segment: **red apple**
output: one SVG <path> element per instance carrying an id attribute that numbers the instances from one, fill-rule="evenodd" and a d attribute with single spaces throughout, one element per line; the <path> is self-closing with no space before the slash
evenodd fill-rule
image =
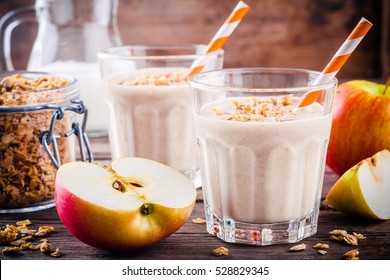
<path id="1" fill-rule="evenodd" d="M 344 173 L 350 168 L 362 160 L 370 157 L 377 152 L 386 149 L 390 149 L 390 87 L 386 87 L 385 85 L 363 80 L 354 80 L 342 84 L 338 87 L 335 99 L 335 105 L 333 114 L 332 127 L 328 148 L 326 164 L 336 173 L 340 175 Z"/>
<path id="2" fill-rule="evenodd" d="M 85 243 L 98 248 L 113 250 L 129 250 L 142 248 L 153 244 L 167 237 L 177 231 L 187 220 L 194 206 L 196 198 L 196 189 L 190 180 L 179 172 L 163 164 L 150 160 L 138 158 L 121 158 L 112 162 L 112 168 L 93 163 L 79 162 L 73 162 L 62 165 L 57 172 L 55 187 L 55 199 L 57 211 L 64 225 L 76 238 Z"/>

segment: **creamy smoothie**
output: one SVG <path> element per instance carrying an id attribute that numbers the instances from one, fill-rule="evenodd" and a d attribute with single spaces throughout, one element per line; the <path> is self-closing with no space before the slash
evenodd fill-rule
<path id="1" fill-rule="evenodd" d="M 324 160 L 331 123 L 331 114 L 324 115 L 322 106 L 318 103 L 293 111 L 297 99 L 290 96 L 276 98 L 242 97 L 229 98 L 205 104 L 200 110 L 200 114 L 195 114 L 195 125 L 200 149 L 202 156 L 202 173 L 206 203 L 210 211 L 220 219 L 230 219 L 241 222 L 259 224 L 285 222 L 307 218 L 318 206 L 323 182 Z"/>
<path id="2" fill-rule="evenodd" d="M 106 102 L 108 106 L 109 116 L 109 134 L 112 154 L 113 158 L 128 156 L 142 157 L 158 161 L 168 165 L 188 175 L 198 170 L 199 166 L 192 114 L 187 74 L 188 69 L 182 68 L 167 68 L 151 68 L 139 70 L 135 70 L 130 73 L 113 76 L 108 79 Z"/>

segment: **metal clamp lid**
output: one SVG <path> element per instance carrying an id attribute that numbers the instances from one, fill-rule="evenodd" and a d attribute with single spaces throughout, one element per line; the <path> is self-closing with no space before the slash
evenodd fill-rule
<path id="1" fill-rule="evenodd" d="M 64 134 L 65 137 L 69 137 L 73 134 L 78 138 L 81 160 L 91 162 L 93 161 L 93 157 L 90 146 L 89 140 L 85 131 L 86 123 L 88 115 L 88 111 L 84 104 L 82 100 L 71 100 L 71 103 L 76 105 L 75 107 L 71 106 L 63 106 L 43 105 L 41 109 L 49 109 L 54 110 L 51 120 L 50 126 L 48 130 L 44 130 L 40 132 L 39 138 L 41 143 L 45 149 L 49 157 L 55 166 L 59 168 L 61 165 L 60 157 L 58 152 L 57 139 L 61 136 L 55 134 L 54 130 L 56 121 L 62 119 L 64 116 L 65 111 L 70 111 L 74 112 L 78 114 L 83 114 L 83 121 L 81 126 L 78 122 L 72 122 L 72 129 Z M 52 150 L 50 150 L 50 146 L 52 143 Z"/>
<path id="2" fill-rule="evenodd" d="M 54 132 L 56 121 L 64 118 L 65 111 L 71 111 L 79 114 L 83 114 L 83 120 L 81 125 L 77 122 L 72 122 L 72 129 L 64 134 L 65 137 L 69 137 L 73 134 L 78 138 L 81 160 L 92 162 L 93 160 L 93 156 L 91 151 L 90 144 L 85 129 L 88 115 L 88 111 L 82 100 L 77 99 L 69 101 L 76 106 L 43 105 L 28 106 L 13 108 L 0 108 L 0 113 L 19 113 L 36 111 L 49 110 L 53 110 L 49 129 L 41 131 L 39 135 L 39 139 L 46 151 L 53 164 L 58 168 L 61 166 L 60 156 L 58 151 L 57 140 L 60 136 Z M 50 149 L 50 145 L 52 145 L 52 150 Z"/>

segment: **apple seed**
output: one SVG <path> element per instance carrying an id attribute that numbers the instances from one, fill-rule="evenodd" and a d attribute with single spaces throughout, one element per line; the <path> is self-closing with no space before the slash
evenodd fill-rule
<path id="1" fill-rule="evenodd" d="M 122 183 L 119 181 L 114 181 L 112 187 L 116 190 L 121 191 L 119 192 L 124 192 L 124 189 Z"/>
<path id="2" fill-rule="evenodd" d="M 140 210 L 141 214 L 146 215 L 148 215 L 152 213 L 152 204 L 148 203 L 144 203 L 140 208 Z"/>
<path id="3" fill-rule="evenodd" d="M 131 184 L 131 185 L 138 188 L 142 188 L 143 186 L 142 185 L 138 183 L 133 182 L 129 184 Z"/>

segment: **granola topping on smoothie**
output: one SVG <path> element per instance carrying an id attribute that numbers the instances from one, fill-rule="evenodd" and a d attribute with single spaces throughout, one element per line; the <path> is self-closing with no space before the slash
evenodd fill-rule
<path id="1" fill-rule="evenodd" d="M 262 98 L 256 97 L 252 97 L 237 99 L 232 99 L 231 106 L 215 107 L 212 108 L 213 113 L 219 118 L 226 120 L 241 121 L 239 122 L 258 121 L 262 122 L 267 121 L 284 121 L 291 120 L 296 118 L 296 113 L 293 111 L 295 107 L 296 101 L 290 94 L 285 96 L 280 96 L 276 98 L 270 97 Z M 310 110 L 319 111 L 320 109 L 315 103 Z"/>
<path id="2" fill-rule="evenodd" d="M 116 84 L 128 86 L 146 85 L 161 86 L 165 86 L 175 84 L 180 84 L 188 82 L 188 77 L 187 72 L 183 71 L 179 71 L 175 72 L 169 72 L 165 73 L 155 72 L 154 73 L 146 72 L 141 75 L 130 81 L 115 81 Z"/>

